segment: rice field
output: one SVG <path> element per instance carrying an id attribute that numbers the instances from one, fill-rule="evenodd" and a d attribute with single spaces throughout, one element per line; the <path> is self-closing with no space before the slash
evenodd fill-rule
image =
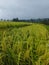
<path id="1" fill-rule="evenodd" d="M 49 65 L 49 30 L 48 32 L 49 27 L 46 26 L 42 24 L 33 23 L 19 22 L 0 22 L 0 65 Z"/>

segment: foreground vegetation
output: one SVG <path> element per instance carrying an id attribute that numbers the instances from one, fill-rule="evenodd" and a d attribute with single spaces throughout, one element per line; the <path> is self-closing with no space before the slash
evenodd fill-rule
<path id="1" fill-rule="evenodd" d="M 34 24 L 30 23 L 26 23 L 22 22 L 24 23 L 21 22 L 17 23 L 19 22 L 14 23 L 16 22 L 0 22 L 0 65 L 49 65 L 49 30 L 48 32 L 49 26 L 46 26 L 42 24 L 39 24 L 33 23 Z"/>

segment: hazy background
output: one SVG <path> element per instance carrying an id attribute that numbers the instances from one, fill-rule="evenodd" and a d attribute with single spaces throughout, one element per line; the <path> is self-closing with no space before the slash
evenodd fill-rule
<path id="1" fill-rule="evenodd" d="M 0 20 L 1 18 L 6 19 L 10 19 L 18 17 L 20 19 L 24 19 L 37 18 L 48 18 L 49 16 L 49 0 L 0 0 Z"/>

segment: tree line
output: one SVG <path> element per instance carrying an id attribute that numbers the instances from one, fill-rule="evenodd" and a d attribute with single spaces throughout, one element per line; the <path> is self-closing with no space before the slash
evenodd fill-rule
<path id="1" fill-rule="evenodd" d="M 7 19 L 9 20 L 3 19 L 5 20 L 1 19 L 1 21 L 8 21 L 19 22 L 27 22 L 38 23 L 49 25 L 49 18 L 47 18 L 39 19 L 41 18 L 35 19 L 30 18 L 32 19 L 24 19 L 14 18 L 11 20 Z"/>

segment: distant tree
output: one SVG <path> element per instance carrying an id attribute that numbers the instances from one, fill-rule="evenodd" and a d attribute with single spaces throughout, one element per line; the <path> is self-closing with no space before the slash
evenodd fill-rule
<path id="1" fill-rule="evenodd" d="M 3 21 L 3 19 L 0 20 Z"/>
<path id="2" fill-rule="evenodd" d="M 9 21 L 9 19 L 6 20 Z"/>
<path id="3" fill-rule="evenodd" d="M 49 19 L 45 19 L 41 22 L 44 24 L 49 25 Z"/>
<path id="4" fill-rule="evenodd" d="M 19 21 L 19 19 L 17 18 L 13 18 L 12 22 L 13 21 Z"/>
<path id="5" fill-rule="evenodd" d="M 6 19 L 2 20 L 5 21 L 6 21 Z"/>
<path id="6" fill-rule="evenodd" d="M 33 19 L 30 19 L 31 22 L 33 22 Z"/>

